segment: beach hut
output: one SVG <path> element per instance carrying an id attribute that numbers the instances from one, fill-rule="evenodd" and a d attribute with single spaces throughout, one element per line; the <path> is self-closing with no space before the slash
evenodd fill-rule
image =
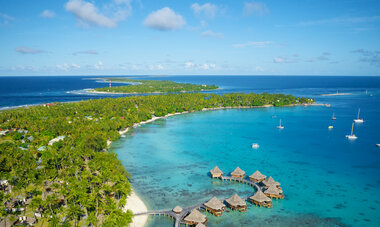
<path id="1" fill-rule="evenodd" d="M 245 177 L 245 172 L 238 167 L 232 172 L 231 171 L 231 175 L 232 177 L 243 178 Z"/>
<path id="2" fill-rule="evenodd" d="M 206 223 L 208 219 L 207 220 L 206 216 L 201 213 L 196 209 L 195 209 L 191 211 L 189 215 L 184 218 L 185 223 L 189 225 L 195 225 L 199 223 L 205 224 Z"/>
<path id="3" fill-rule="evenodd" d="M 210 173 L 212 177 L 213 178 L 217 178 L 222 176 L 223 174 L 223 172 L 217 167 L 219 166 L 215 166 L 211 171 L 210 169 Z"/>
<path id="4" fill-rule="evenodd" d="M 221 216 L 223 211 L 225 211 L 226 207 L 220 200 L 215 197 L 214 197 L 208 201 L 209 202 L 204 203 L 205 208 L 206 206 L 206 211 L 208 211 L 214 215 L 217 216 Z"/>
<path id="5" fill-rule="evenodd" d="M 249 199 L 251 202 L 257 206 L 263 206 L 268 208 L 272 207 L 272 203 L 270 198 L 265 195 L 261 190 L 258 190 L 253 196 L 249 197 Z"/>
<path id="6" fill-rule="evenodd" d="M 282 185 L 278 182 L 276 182 L 271 176 L 266 179 L 262 181 L 262 182 L 266 188 L 267 188 L 271 186 L 275 186 L 280 189 L 281 189 L 280 185 Z"/>
<path id="7" fill-rule="evenodd" d="M 249 179 L 254 182 L 258 182 L 257 183 L 262 181 L 265 180 L 266 176 L 261 173 L 257 170 L 257 171 L 253 173 L 253 174 L 249 176 Z"/>
<path id="8" fill-rule="evenodd" d="M 264 194 L 269 197 L 272 198 L 274 198 L 279 199 L 277 198 L 283 199 L 284 197 L 283 193 L 282 195 L 282 190 L 278 189 L 276 186 L 272 185 L 270 186 L 269 187 L 269 188 L 264 191 Z"/>
<path id="9" fill-rule="evenodd" d="M 175 209 L 174 207 L 172 211 L 177 214 L 180 214 L 183 210 L 180 206 L 176 206 Z"/>
<path id="10" fill-rule="evenodd" d="M 231 198 L 227 199 L 226 200 L 227 203 L 229 207 L 233 210 L 239 210 L 241 212 L 245 212 L 247 210 L 247 206 L 245 201 L 242 199 L 236 194 L 234 194 Z"/>

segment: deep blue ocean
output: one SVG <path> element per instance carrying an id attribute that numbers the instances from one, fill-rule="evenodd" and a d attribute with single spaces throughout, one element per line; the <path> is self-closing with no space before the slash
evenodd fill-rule
<path id="1" fill-rule="evenodd" d="M 237 183 L 223 182 L 210 179 L 207 172 L 216 165 L 227 174 L 239 166 L 249 175 L 258 170 L 280 182 L 286 198 L 273 202 L 273 208 L 267 209 L 248 205 L 247 213 L 225 212 L 221 218 L 207 214 L 209 226 L 380 226 L 380 148 L 375 145 L 380 142 L 380 77 L 247 76 L 171 76 L 169 77 L 142 77 L 148 79 L 161 79 L 201 84 L 215 84 L 222 88 L 214 93 L 243 92 L 258 92 L 283 93 L 315 98 L 318 103 L 329 103 L 332 107 L 318 106 L 220 110 L 191 113 L 171 117 L 140 126 L 128 132 L 126 136 L 112 144 L 111 148 L 117 155 L 132 176 L 132 184 L 149 209 L 170 209 L 177 205 L 184 206 L 206 201 L 215 195 L 221 199 L 237 193 L 242 196 L 252 195 L 254 191 L 251 187 Z M 15 106 L 61 101 L 65 102 L 108 97 L 117 97 L 121 95 L 105 95 L 87 94 L 84 89 L 107 86 L 99 81 L 88 79 L 93 77 L 0 77 L 0 107 L 5 108 Z M 365 123 L 355 124 L 354 131 L 358 139 L 349 142 L 344 136 L 350 133 L 352 123 L 357 114 L 359 107 Z M 165 217 L 150 217 L 148 226 L 173 226 L 172 220 Z M 343 96 L 320 96 L 324 93 L 351 93 Z M 276 129 L 280 118 L 285 128 L 281 130 Z M 251 143 L 259 143 L 260 147 L 256 150 L 251 148 Z M 333 112 L 338 119 L 331 121 Z M 329 130 L 331 124 L 334 128 Z"/>

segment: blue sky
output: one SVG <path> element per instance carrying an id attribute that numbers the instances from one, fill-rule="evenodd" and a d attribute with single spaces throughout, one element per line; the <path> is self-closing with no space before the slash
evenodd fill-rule
<path id="1" fill-rule="evenodd" d="M 204 75 L 375 75 L 380 76 L 380 2 L 376 0 L 341 1 L 337 0 L 251 1 L 226 0 L 212 1 L 165 0 L 161 1 L 153 0 L 29 0 L 0 0 L 0 75 Z"/>

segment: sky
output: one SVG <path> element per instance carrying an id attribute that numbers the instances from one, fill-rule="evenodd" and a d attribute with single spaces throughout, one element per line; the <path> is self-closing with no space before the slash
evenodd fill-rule
<path id="1" fill-rule="evenodd" d="M 292 0 L 286 1 L 270 0 L 266 1 L 212 0 L 204 1 L 182 0 L 13 0 L 0 0 L 0 76 L 27 75 L 337 75 L 380 76 L 380 0 Z"/>

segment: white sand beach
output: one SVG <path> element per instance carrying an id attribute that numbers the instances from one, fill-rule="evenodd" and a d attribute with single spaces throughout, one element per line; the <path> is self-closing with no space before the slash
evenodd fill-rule
<path id="1" fill-rule="evenodd" d="M 133 190 L 131 194 L 131 195 L 127 197 L 127 202 L 123 209 L 124 212 L 128 211 L 126 210 L 131 210 L 134 214 L 136 213 L 147 212 L 148 210 L 144 203 Z M 147 215 L 138 215 L 140 216 L 135 216 L 129 226 L 134 227 L 144 227 L 146 224 L 148 217 Z"/>

